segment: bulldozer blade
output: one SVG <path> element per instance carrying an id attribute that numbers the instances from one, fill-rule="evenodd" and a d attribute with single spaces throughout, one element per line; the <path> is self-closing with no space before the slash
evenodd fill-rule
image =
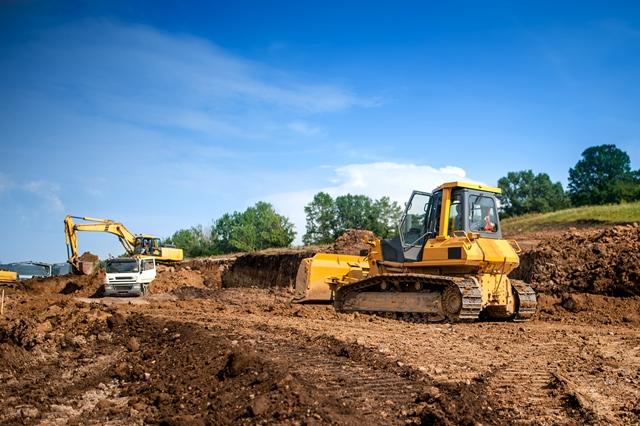
<path id="1" fill-rule="evenodd" d="M 311 258 L 307 258 L 302 261 L 297 272 L 294 301 L 299 303 L 304 302 L 330 302 L 333 298 L 332 290 L 329 284 L 332 280 L 340 280 L 350 272 L 368 270 L 369 265 L 366 257 L 347 255 L 319 253 Z"/>

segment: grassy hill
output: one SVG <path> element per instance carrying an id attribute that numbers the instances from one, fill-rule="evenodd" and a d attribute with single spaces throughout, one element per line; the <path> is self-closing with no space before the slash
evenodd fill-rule
<path id="1" fill-rule="evenodd" d="M 575 226 L 617 224 L 625 223 L 640 222 L 640 202 L 613 205 L 591 206 L 587 206 L 556 211 L 555 212 L 539 214 L 529 214 L 506 219 L 501 221 L 504 233 L 515 233 L 537 231 L 548 229 L 555 229 Z"/>

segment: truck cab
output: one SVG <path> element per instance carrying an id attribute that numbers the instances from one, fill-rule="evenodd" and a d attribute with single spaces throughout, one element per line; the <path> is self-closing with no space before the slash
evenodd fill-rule
<path id="1" fill-rule="evenodd" d="M 123 258 L 116 258 L 107 260 L 105 265 L 104 296 L 140 296 L 147 293 L 149 285 L 156 277 L 156 266 L 155 259 L 151 257 L 127 257 Z"/>

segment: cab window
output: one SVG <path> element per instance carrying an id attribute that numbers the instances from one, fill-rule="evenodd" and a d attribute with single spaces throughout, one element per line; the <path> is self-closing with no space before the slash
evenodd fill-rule
<path id="1" fill-rule="evenodd" d="M 142 265 L 142 270 L 145 271 L 154 269 L 154 263 L 153 259 L 146 259 L 148 260 L 143 260 Z"/>
<path id="2" fill-rule="evenodd" d="M 453 234 L 453 231 L 465 230 L 463 208 L 463 191 L 457 190 L 452 192 L 451 199 L 451 204 L 449 212 L 449 232 Z"/>
<path id="3" fill-rule="evenodd" d="M 469 226 L 471 231 L 480 232 L 494 233 L 498 231 L 498 226 L 497 211 L 495 201 L 492 197 L 477 195 L 469 195 Z"/>
<path id="4" fill-rule="evenodd" d="M 434 199 L 429 210 L 429 215 L 427 221 L 427 230 L 431 237 L 432 236 L 438 235 L 439 231 L 440 214 L 441 210 L 442 198 L 442 191 L 438 191 L 433 195 Z"/>
<path id="5" fill-rule="evenodd" d="M 414 193 L 408 206 L 401 225 L 401 235 L 403 245 L 414 245 L 420 240 L 424 233 L 425 222 L 425 218 L 430 198 L 431 198 L 429 194 L 419 193 Z"/>

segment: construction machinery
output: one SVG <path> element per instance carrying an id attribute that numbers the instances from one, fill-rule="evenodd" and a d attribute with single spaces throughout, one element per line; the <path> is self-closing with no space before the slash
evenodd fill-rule
<path id="1" fill-rule="evenodd" d="M 172 246 L 163 245 L 160 238 L 144 234 L 135 234 L 128 230 L 123 224 L 111 220 L 67 215 L 64 220 L 68 260 L 74 272 L 89 275 L 95 270 L 98 260 L 96 256 L 79 256 L 78 251 L 77 232 L 104 232 L 116 235 L 129 256 L 144 257 L 154 257 L 158 262 L 167 263 L 177 262 L 183 260 L 183 250 Z M 83 221 L 83 223 L 75 223 L 74 219 Z"/>
<path id="2" fill-rule="evenodd" d="M 17 272 L 13 271 L 3 270 L 0 269 L 0 283 L 16 283 L 18 280 L 18 276 Z"/>
<path id="3" fill-rule="evenodd" d="M 364 312 L 421 322 L 432 321 L 472 321 L 481 317 L 521 321 L 530 319 L 535 312 L 537 303 L 535 292 L 525 283 L 508 278 L 508 273 L 518 266 L 520 249 L 516 242 L 503 239 L 499 221 L 496 195 L 502 191 L 498 188 L 463 182 L 450 182 L 440 186 L 431 193 L 416 191 L 412 193 L 400 222 L 397 238 L 368 241 L 370 247 L 366 256 L 357 256 L 321 253 L 302 261 L 298 271 L 294 300 L 300 302 L 332 301 L 337 311 L 345 312 Z"/>
<path id="4" fill-rule="evenodd" d="M 130 257 L 109 259 L 105 262 L 104 293 L 105 296 L 140 296 L 148 293 L 149 285 L 157 276 L 155 259 L 151 257 L 137 257 Z"/>
<path id="5" fill-rule="evenodd" d="M 52 276 L 52 265 L 44 262 L 30 261 L 25 261 L 21 262 L 17 262 L 0 265 L 0 268 L 9 271 L 16 272 L 18 280 L 26 280 L 34 278 L 47 278 Z"/>

